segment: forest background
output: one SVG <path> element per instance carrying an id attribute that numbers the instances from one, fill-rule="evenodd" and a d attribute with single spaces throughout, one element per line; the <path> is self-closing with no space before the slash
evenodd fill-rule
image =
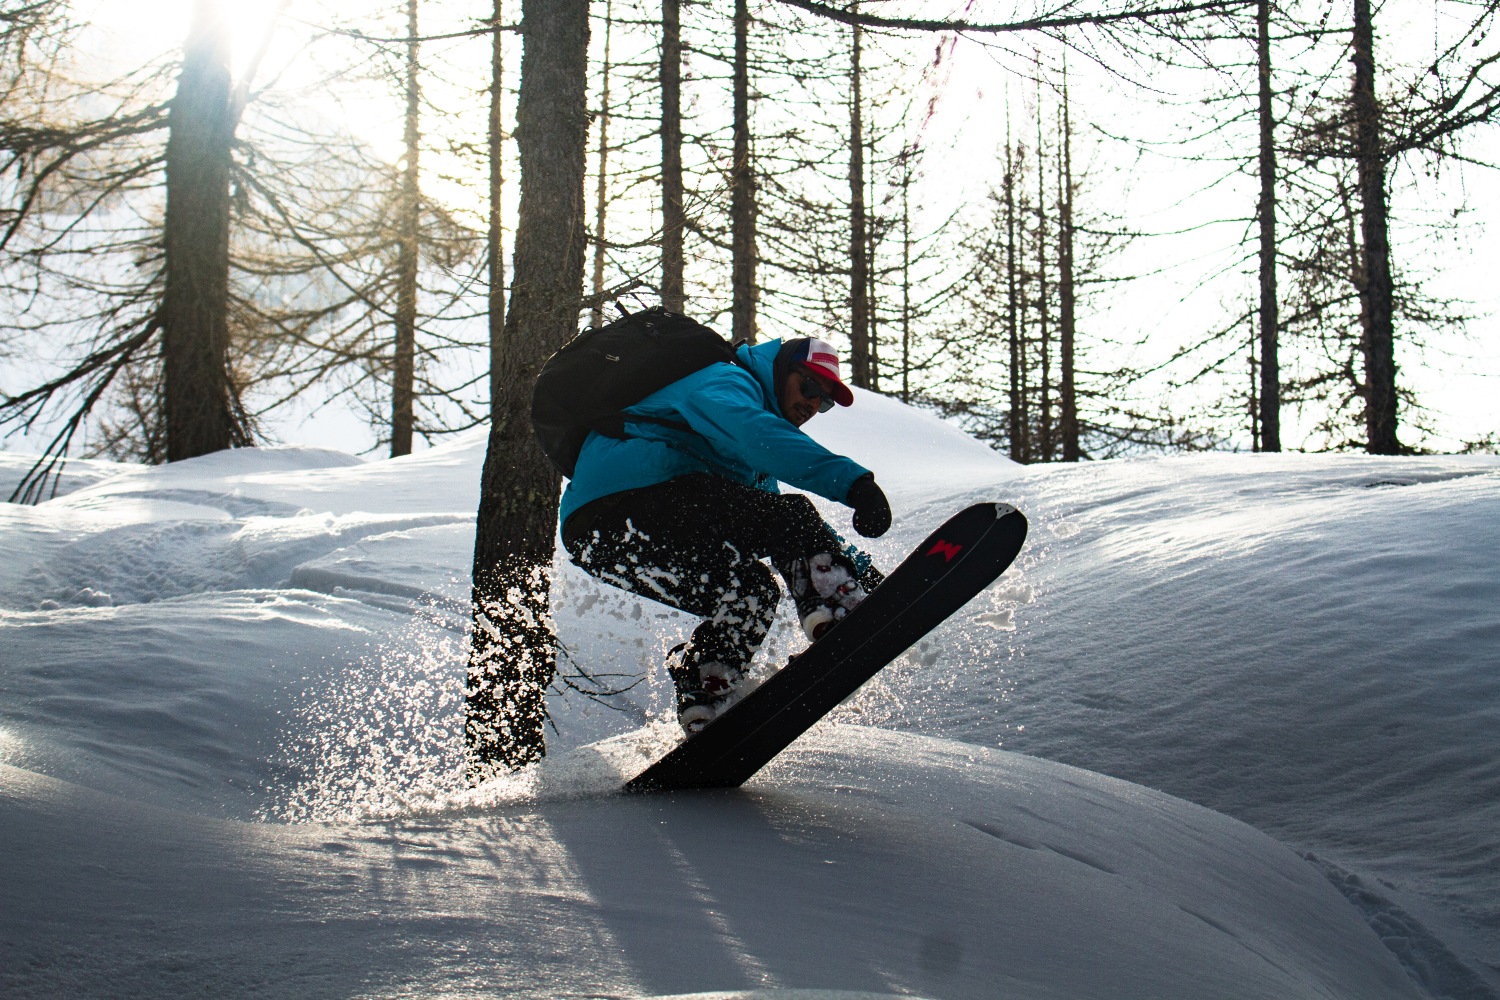
<path id="1" fill-rule="evenodd" d="M 681 5 L 685 309 L 729 334 L 771 336 L 818 333 L 851 350 L 859 383 L 944 412 L 1020 460 L 1060 459 L 1063 227 L 1070 222 L 1075 373 L 1083 458 L 1156 448 L 1261 448 L 1260 178 L 1255 3 L 1100 26 L 1078 4 L 1038 10 L 870 1 L 837 7 L 886 22 L 921 16 L 939 28 L 852 26 L 793 3 L 749 2 L 745 66 L 754 217 L 753 329 L 734 319 L 735 7 L 730 1 Z M 520 8 L 429 0 L 346 7 L 318 2 L 151 0 L 91 3 L 6 2 L 5 330 L 0 372 L 11 449 L 41 452 L 65 428 L 73 455 L 164 458 L 159 352 L 142 344 L 96 396 L 97 370 L 44 398 L 27 395 L 150 321 L 160 303 L 166 110 L 178 85 L 192 16 L 222 18 L 231 77 L 246 88 L 234 138 L 230 375 L 242 429 L 233 442 L 279 441 L 398 453 L 487 419 L 489 293 L 503 298 L 519 189 L 512 132 L 521 61 Z M 1402 449 L 1494 450 L 1500 349 L 1490 331 L 1497 294 L 1484 237 L 1495 209 L 1491 5 L 1403 0 L 1375 8 L 1377 85 L 1384 117 Z M 1349 115 L 1351 9 L 1344 2 L 1269 6 L 1274 131 L 1281 448 L 1365 448 L 1357 176 L 1338 122 Z M 661 3 L 605 0 L 591 4 L 585 323 L 662 297 Z M 500 75 L 499 269 L 489 269 L 491 80 Z M 941 18 L 979 24 L 1025 16 L 1085 23 L 1017 32 L 942 30 Z M 851 189 L 852 145 L 861 146 L 862 206 Z M 855 267 L 864 271 L 862 303 L 850 288 Z M 1430 123 L 1441 112 L 1464 121 L 1446 130 Z"/>
<path id="2" fill-rule="evenodd" d="M 540 363 L 585 324 L 660 301 L 742 338 L 819 334 L 841 347 L 853 384 L 941 412 L 1020 462 L 1077 461 L 1173 449 L 1495 451 L 1497 358 L 1483 245 L 1500 80 L 1493 2 L 1184 0 L 1020 7 L 970 0 L 937 6 L 908 0 L 522 0 L 511 5 L 398 0 L 350 11 L 318 2 L 8 0 L 0 10 L 0 351 L 0 427 L 43 455 L 11 499 L 44 500 L 65 454 L 160 462 L 278 440 L 408 455 L 420 441 L 488 425 L 477 521 L 467 722 L 472 782 L 538 758 L 557 651 L 548 605 L 559 480 L 529 434 L 529 391 Z"/>

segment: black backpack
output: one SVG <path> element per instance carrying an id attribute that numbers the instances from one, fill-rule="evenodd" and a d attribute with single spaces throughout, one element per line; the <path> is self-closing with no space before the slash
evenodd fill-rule
<path id="1" fill-rule="evenodd" d="M 655 306 L 580 333 L 545 362 L 537 377 L 532 400 L 532 426 L 544 453 L 565 476 L 572 477 L 580 450 L 590 431 L 619 439 L 627 438 L 622 410 L 686 376 L 718 362 L 740 364 L 733 346 L 711 329 L 686 317 Z M 633 415 L 630 419 L 688 430 L 685 423 Z"/>

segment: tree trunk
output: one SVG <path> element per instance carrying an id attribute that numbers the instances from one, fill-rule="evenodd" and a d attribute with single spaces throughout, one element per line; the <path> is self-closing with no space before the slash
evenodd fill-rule
<path id="1" fill-rule="evenodd" d="M 492 403 L 502 395 L 504 389 L 499 382 L 506 297 L 503 240 L 504 140 L 503 107 L 504 101 L 503 78 L 504 73 L 503 46 L 503 0 L 493 0 L 492 22 L 493 26 L 491 59 L 492 69 L 488 131 L 488 149 L 490 173 L 488 243 L 489 252 L 488 267 L 488 313 L 490 360 L 490 399 Z"/>
<path id="2" fill-rule="evenodd" d="M 866 223 L 866 297 L 869 367 L 869 388 L 873 391 L 881 392 L 880 328 L 880 302 L 878 292 L 878 262 L 877 249 L 880 237 L 878 219 L 869 219 L 868 206 L 876 204 L 874 185 L 874 168 L 876 157 L 873 135 L 866 139 L 866 163 L 868 167 L 865 203 L 867 207 Z"/>
<path id="3" fill-rule="evenodd" d="M 1366 450 L 1373 454 L 1400 454 L 1403 450 L 1397 438 L 1396 366 L 1394 361 L 1393 284 L 1391 272 L 1384 158 L 1374 80 L 1373 31 L 1370 0 L 1355 0 L 1352 57 L 1354 65 L 1353 99 L 1356 156 L 1361 207 L 1362 264 L 1365 278 L 1360 292 L 1367 439 Z"/>
<path id="4" fill-rule="evenodd" d="M 1257 352 L 1259 338 L 1257 320 L 1252 318 L 1250 322 L 1249 351 L 1248 359 L 1250 374 L 1250 404 L 1249 408 L 1252 421 L 1252 452 L 1262 452 L 1263 435 L 1261 428 L 1261 410 L 1259 398 L 1261 390 Z"/>
<path id="5" fill-rule="evenodd" d="M 555 641 L 549 610 L 549 581 L 560 479 L 534 440 L 529 418 L 531 390 L 541 363 L 575 334 L 581 306 L 585 252 L 584 183 L 588 123 L 586 84 L 589 24 L 587 0 L 524 0 L 522 76 L 516 130 L 521 169 L 521 194 L 510 299 L 501 358 L 501 394 L 492 402 L 492 423 L 482 476 L 473 568 L 473 633 L 466 693 L 467 778 L 474 784 L 504 770 L 523 767 L 544 755 L 545 692 L 555 669 Z"/>
<path id="6" fill-rule="evenodd" d="M 660 80 L 662 95 L 662 210 L 663 214 L 662 275 L 662 304 L 669 310 L 680 313 L 685 311 L 684 250 L 685 215 L 682 168 L 680 0 L 662 0 L 663 29 Z"/>
<path id="7" fill-rule="evenodd" d="M 1257 7 L 1257 45 L 1258 49 L 1260 142 L 1259 159 L 1260 188 L 1259 207 L 1259 375 L 1258 450 L 1268 452 L 1281 452 L 1279 415 L 1280 399 L 1279 370 L 1279 328 L 1276 269 L 1276 169 L 1271 81 L 1270 38 L 1270 0 L 1259 0 Z"/>
<path id="8" fill-rule="evenodd" d="M 1006 171 L 1003 179 L 1006 227 L 1006 269 L 1009 397 L 1008 429 L 1010 458 L 1017 462 L 1025 461 L 1022 389 L 1021 380 L 1023 363 L 1020 339 L 1017 262 L 1016 257 L 1017 241 L 1015 192 L 1016 154 L 1011 142 L 1007 119 Z"/>
<path id="9" fill-rule="evenodd" d="M 392 390 L 391 457 L 411 454 L 414 429 L 416 316 L 417 312 L 417 277 L 419 254 L 419 132 L 420 94 L 418 82 L 419 56 L 417 0 L 407 0 L 407 49 L 405 81 L 406 104 L 403 136 L 405 158 L 401 181 L 398 226 L 397 295 Z"/>
<path id="10" fill-rule="evenodd" d="M 1081 456 L 1080 435 L 1077 410 L 1075 369 L 1076 295 L 1074 272 L 1074 187 L 1071 169 L 1071 122 L 1066 72 L 1065 68 L 1062 92 L 1061 167 L 1059 182 L 1059 289 L 1060 412 L 1059 429 L 1062 462 L 1078 462 Z"/>
<path id="11" fill-rule="evenodd" d="M 1019 409 L 1018 426 L 1019 432 L 1018 461 L 1028 464 L 1036 460 L 1036 437 L 1033 416 L 1031 373 L 1032 344 L 1029 332 L 1031 298 L 1030 285 L 1033 275 L 1025 269 L 1024 260 L 1025 220 L 1032 212 L 1028 197 L 1017 182 L 1017 201 L 1015 219 L 1016 237 L 1013 278 L 1016 285 L 1015 307 L 1017 312 L 1015 352 L 1013 362 L 1017 380 L 1016 393 Z M 1024 182 L 1024 168 L 1025 149 L 1018 145 L 1017 151 L 1019 179 Z"/>
<path id="12" fill-rule="evenodd" d="M 869 339 L 867 236 L 867 229 L 864 189 L 864 148 L 862 115 L 861 70 L 862 31 L 857 24 L 852 27 L 851 92 L 850 105 L 850 159 L 849 178 L 851 203 L 850 258 L 851 329 L 850 380 L 853 385 L 867 389 L 871 387 L 871 373 Z M 851 6 L 857 11 L 857 2 Z"/>
<path id="13" fill-rule="evenodd" d="M 735 55 L 733 77 L 733 160 L 731 178 L 732 316 L 733 339 L 754 342 L 756 338 L 758 294 L 756 275 L 756 246 L 757 200 L 754 167 L 750 145 L 748 43 L 750 19 L 747 0 L 735 0 Z"/>
<path id="14" fill-rule="evenodd" d="M 604 284 L 605 248 L 607 236 L 609 126 L 610 108 L 612 17 L 612 0 L 607 0 L 605 7 L 605 22 L 600 109 L 598 113 L 599 137 L 597 156 L 597 178 L 594 235 L 595 239 L 592 280 L 593 303 L 590 322 L 595 327 L 604 326 Z"/>
<path id="15" fill-rule="evenodd" d="M 226 29 L 209 0 L 195 2 L 181 73 L 169 115 L 169 136 L 165 154 L 167 198 L 164 228 L 165 288 L 158 315 L 162 332 L 163 404 L 167 461 L 176 461 L 250 443 L 237 409 L 230 373 L 228 313 L 231 146 L 238 119 L 231 91 L 229 42 Z"/>
<path id="16" fill-rule="evenodd" d="M 909 194 L 912 178 L 911 157 L 915 150 L 911 146 L 903 157 L 902 190 L 902 301 L 901 324 L 902 367 L 901 372 L 901 401 L 909 404 L 911 400 L 910 375 L 912 365 L 911 352 L 911 247 L 912 243 L 910 223 Z"/>
<path id="17" fill-rule="evenodd" d="M 1045 161 L 1042 128 L 1042 107 L 1039 75 L 1037 110 L 1037 130 L 1038 144 L 1036 154 L 1038 174 L 1037 186 L 1038 196 L 1037 212 L 1038 292 L 1038 321 L 1040 364 L 1040 421 L 1038 439 L 1039 458 L 1048 463 L 1055 458 L 1052 398 L 1050 307 L 1048 275 L 1048 219 L 1046 209 Z"/>

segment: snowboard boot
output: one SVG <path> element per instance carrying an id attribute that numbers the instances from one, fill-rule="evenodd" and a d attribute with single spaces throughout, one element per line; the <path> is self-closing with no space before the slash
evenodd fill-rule
<path id="1" fill-rule="evenodd" d="M 809 640 L 816 641 L 865 599 L 868 593 L 857 577 L 853 563 L 846 557 L 829 553 L 818 553 L 795 561 L 790 582 L 802 627 Z"/>
<path id="2" fill-rule="evenodd" d="M 744 676 L 744 671 L 738 667 L 715 660 L 691 663 L 684 643 L 672 649 L 668 655 L 668 672 L 677 690 L 677 712 L 679 724 L 688 735 L 699 732 L 726 707 L 737 686 Z"/>
<path id="3" fill-rule="evenodd" d="M 679 724 L 686 735 L 691 736 L 701 731 L 722 711 L 726 698 L 714 696 L 702 691 L 679 692 L 677 698 L 677 711 Z"/>

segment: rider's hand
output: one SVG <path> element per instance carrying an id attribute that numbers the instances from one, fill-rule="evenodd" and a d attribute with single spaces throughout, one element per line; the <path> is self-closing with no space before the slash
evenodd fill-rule
<path id="1" fill-rule="evenodd" d="M 868 473 L 861 477 L 851 486 L 846 501 L 847 505 L 853 508 L 853 527 L 861 536 L 873 538 L 883 535 L 891 526 L 892 515 L 889 503 L 881 488 L 875 483 L 873 473 Z"/>

